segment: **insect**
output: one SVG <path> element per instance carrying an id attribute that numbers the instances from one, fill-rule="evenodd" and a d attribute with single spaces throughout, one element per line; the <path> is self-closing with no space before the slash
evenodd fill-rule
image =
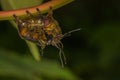
<path id="1" fill-rule="evenodd" d="M 80 30 L 80 28 L 78 29 L 73 30 L 68 32 L 64 34 L 62 34 L 61 28 L 60 28 L 58 23 L 53 17 L 52 7 L 50 7 L 50 10 L 46 16 L 41 15 L 41 13 L 39 9 L 37 8 L 36 10 L 38 15 L 37 16 L 33 16 L 29 11 L 26 11 L 28 17 L 23 19 L 21 19 L 14 14 L 13 16 L 18 27 L 18 32 L 22 39 L 28 40 L 35 43 L 41 47 L 41 52 L 43 55 L 43 51 L 46 46 L 50 45 L 54 46 L 59 49 L 59 54 L 62 67 L 64 67 L 64 64 L 66 64 L 66 59 L 63 49 L 63 45 L 61 41 L 61 39 L 68 35 L 69 34 L 76 31 Z"/>

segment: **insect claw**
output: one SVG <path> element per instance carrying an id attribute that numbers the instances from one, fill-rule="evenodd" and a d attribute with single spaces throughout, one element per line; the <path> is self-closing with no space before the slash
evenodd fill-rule
<path id="1" fill-rule="evenodd" d="M 30 13 L 27 9 L 26 12 L 27 14 L 31 14 Z"/>
<path id="2" fill-rule="evenodd" d="M 41 13 L 39 9 L 40 8 L 36 8 L 37 12 Z"/>
<path id="3" fill-rule="evenodd" d="M 17 17 L 14 13 L 13 16 L 14 18 L 18 18 Z"/>
<path id="4" fill-rule="evenodd" d="M 53 9 L 51 5 L 49 8 L 51 11 Z"/>

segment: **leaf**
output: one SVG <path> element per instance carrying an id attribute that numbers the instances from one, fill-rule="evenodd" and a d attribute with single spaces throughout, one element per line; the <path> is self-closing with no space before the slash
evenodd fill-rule
<path id="1" fill-rule="evenodd" d="M 25 1 L 17 0 L 0 0 L 1 6 L 3 10 L 11 10 L 15 9 L 24 8 L 35 6 L 40 4 L 44 1 L 42 0 L 23 0 Z"/>
<path id="2" fill-rule="evenodd" d="M 44 76 L 50 79 L 55 80 L 53 79 L 57 80 L 55 79 L 68 80 L 77 80 L 76 76 L 72 74 L 69 70 L 64 68 L 65 69 L 61 68 L 61 65 L 59 65 L 55 62 L 47 60 L 43 60 L 43 61 L 39 63 L 40 62 L 37 62 L 30 57 L 28 56 L 24 56 L 24 57 L 19 55 L 15 55 L 18 53 L 8 51 L 3 49 L 0 49 L 0 76 L 8 77 L 10 76 L 14 78 L 17 78 L 23 80 L 23 79 L 28 80 L 43 80 L 42 77 Z"/>

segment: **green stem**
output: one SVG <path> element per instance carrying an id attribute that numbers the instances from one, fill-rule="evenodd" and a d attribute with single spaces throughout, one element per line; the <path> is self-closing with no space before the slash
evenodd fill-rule
<path id="1" fill-rule="evenodd" d="M 30 51 L 35 59 L 35 60 L 40 61 L 40 56 L 38 46 L 37 48 L 36 44 L 32 43 L 33 42 L 26 41 L 27 44 L 30 50 Z"/>

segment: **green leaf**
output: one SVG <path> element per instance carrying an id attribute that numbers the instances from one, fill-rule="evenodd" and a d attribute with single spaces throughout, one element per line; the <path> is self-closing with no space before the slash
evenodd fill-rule
<path id="1" fill-rule="evenodd" d="M 26 8 L 38 5 L 42 3 L 44 1 L 42 0 L 23 0 L 25 1 L 21 0 L 0 0 L 1 6 L 3 10 L 10 10 L 22 8 Z"/>
<path id="2" fill-rule="evenodd" d="M 28 56 L 23 56 L 25 57 L 18 55 L 15 54 L 19 54 L 14 52 L 13 52 L 2 49 L 0 49 L 0 77 L 3 76 L 3 78 L 9 77 L 18 78 L 17 80 L 19 79 L 22 80 L 45 80 L 42 77 L 44 76 L 48 78 L 48 80 L 52 80 L 50 79 L 54 80 L 58 79 L 65 80 L 78 80 L 75 75 L 72 74 L 68 69 L 62 68 L 61 69 L 61 65 L 59 65 L 55 62 L 47 60 L 44 60 L 40 62 L 41 63 L 35 61 L 35 60 Z M 9 78 L 8 80 L 10 80 Z"/>

